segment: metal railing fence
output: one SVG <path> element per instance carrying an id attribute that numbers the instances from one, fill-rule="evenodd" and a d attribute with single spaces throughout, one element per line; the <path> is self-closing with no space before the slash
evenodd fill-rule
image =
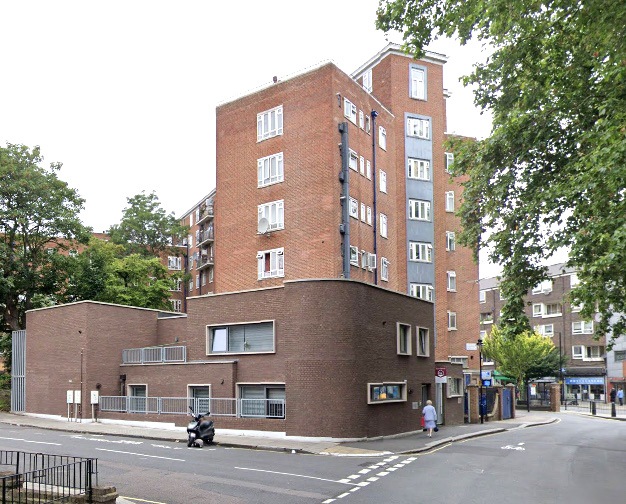
<path id="1" fill-rule="evenodd" d="M 186 346 L 170 346 L 166 347 L 147 347 L 122 350 L 122 364 L 143 364 L 169 362 L 186 362 Z"/>
<path id="2" fill-rule="evenodd" d="M 70 497 L 78 495 L 87 495 L 88 502 L 92 502 L 93 487 L 98 485 L 97 464 L 97 459 L 3 450 L 0 453 L 0 500 L 1 504 L 10 503 L 33 503 L 40 504 L 56 502 L 68 502 Z"/>
<path id="3" fill-rule="evenodd" d="M 185 415 L 189 413 L 190 406 L 198 413 L 210 412 L 211 416 L 249 417 L 264 418 L 285 418 L 286 412 L 286 401 L 282 399 L 203 398 L 167 397 L 102 396 L 99 399 L 99 411 L 131 413 L 180 414 Z"/>

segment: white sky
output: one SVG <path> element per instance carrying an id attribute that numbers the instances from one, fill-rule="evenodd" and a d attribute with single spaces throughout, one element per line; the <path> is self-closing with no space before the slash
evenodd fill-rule
<path id="1" fill-rule="evenodd" d="M 215 106 L 269 83 L 275 75 L 282 79 L 324 61 L 332 61 L 348 75 L 387 45 L 385 35 L 374 28 L 377 0 L 318 0 L 314 2 L 279 0 L 229 2 L 202 0 L 116 0 L 100 1 L 0 0 L 2 64 L 0 75 L 0 146 L 9 142 L 41 147 L 46 163 L 59 160 L 64 166 L 58 175 L 86 200 L 82 221 L 99 233 L 120 221 L 127 198 L 144 191 L 155 191 L 165 211 L 181 215 L 215 187 Z M 482 58 L 478 45 L 462 48 L 450 40 L 434 43 L 430 48 L 450 57 L 444 68 L 444 85 L 453 95 L 448 101 L 448 131 L 483 138 L 489 134 L 491 122 L 473 107 L 471 90 L 463 88 L 457 79 L 471 71 L 472 64 Z M 481 265 L 481 277 L 493 274 Z M 399 35 L 390 35 L 389 41 L 401 42 Z"/>

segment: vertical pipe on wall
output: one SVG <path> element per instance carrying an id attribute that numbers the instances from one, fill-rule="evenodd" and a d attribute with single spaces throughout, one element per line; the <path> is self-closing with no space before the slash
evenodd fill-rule
<path id="1" fill-rule="evenodd" d="M 371 132 L 372 136 L 372 166 L 373 178 L 372 176 L 373 184 L 373 239 L 374 237 L 373 246 L 373 252 L 376 256 L 378 262 L 377 249 L 377 225 L 378 221 L 377 206 L 377 186 L 376 182 L 377 178 L 376 157 L 376 118 L 379 113 L 375 110 L 371 110 L 372 126 Z M 377 285 L 378 281 L 377 268 L 374 268 L 374 284 Z"/>

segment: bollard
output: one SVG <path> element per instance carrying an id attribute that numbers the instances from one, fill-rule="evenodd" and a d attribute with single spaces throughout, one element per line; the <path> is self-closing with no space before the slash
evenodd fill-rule
<path id="1" fill-rule="evenodd" d="M 613 401 L 611 404 L 611 417 L 616 417 L 616 405 Z"/>
<path id="2" fill-rule="evenodd" d="M 596 405 L 595 401 L 593 401 L 590 403 L 591 407 L 591 411 L 592 415 L 596 415 Z"/>

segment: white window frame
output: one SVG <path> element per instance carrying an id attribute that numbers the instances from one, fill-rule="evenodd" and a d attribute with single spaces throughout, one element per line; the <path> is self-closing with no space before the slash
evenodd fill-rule
<path id="1" fill-rule="evenodd" d="M 380 213 L 380 233 L 381 237 L 386 238 L 388 237 L 388 219 L 386 214 L 382 213 Z"/>
<path id="2" fill-rule="evenodd" d="M 363 269 L 367 269 L 368 265 L 368 254 L 365 250 L 361 250 L 361 268 Z"/>
<path id="3" fill-rule="evenodd" d="M 283 134 L 283 106 L 281 105 L 257 114 L 257 143 Z"/>
<path id="4" fill-rule="evenodd" d="M 414 99 L 421 100 L 426 100 L 426 71 L 424 68 L 416 67 L 410 67 L 410 97 Z"/>
<path id="5" fill-rule="evenodd" d="M 542 317 L 544 312 L 544 307 L 542 303 L 534 303 L 532 307 L 533 313 L 533 317 Z"/>
<path id="6" fill-rule="evenodd" d="M 358 172 L 358 155 L 354 150 L 350 149 L 349 152 L 349 168 L 355 171 L 356 172 Z"/>
<path id="7" fill-rule="evenodd" d="M 585 352 L 582 360 L 589 361 L 598 361 L 603 360 L 605 352 L 605 347 L 602 345 L 587 345 L 585 348 Z"/>
<path id="8" fill-rule="evenodd" d="M 383 126 L 379 126 L 379 147 L 384 150 L 386 151 L 387 149 L 387 135 L 386 130 Z"/>
<path id="9" fill-rule="evenodd" d="M 359 159 L 359 170 L 361 175 L 365 176 L 365 158 L 362 156 L 360 156 Z"/>
<path id="10" fill-rule="evenodd" d="M 456 243 L 456 237 L 455 232 L 451 231 L 446 231 L 446 250 L 449 251 L 455 251 Z"/>
<path id="11" fill-rule="evenodd" d="M 448 212 L 454 212 L 455 210 L 455 195 L 454 191 L 446 191 L 445 194 L 445 211 Z"/>
<path id="12" fill-rule="evenodd" d="M 368 252 L 367 257 L 368 262 L 367 267 L 368 270 L 371 271 L 375 270 L 377 267 L 377 255 L 373 253 L 369 253 Z"/>
<path id="13" fill-rule="evenodd" d="M 359 127 L 362 129 L 364 129 L 364 122 L 365 124 L 364 118 L 364 114 L 362 110 L 359 110 Z"/>
<path id="14" fill-rule="evenodd" d="M 372 92 L 372 70 L 370 69 L 363 74 L 362 79 L 362 85 L 365 90 L 370 93 Z"/>
<path id="15" fill-rule="evenodd" d="M 432 244 L 425 242 L 409 242 L 409 261 L 432 263 Z"/>
<path id="16" fill-rule="evenodd" d="M 594 330 L 593 325 L 593 321 L 573 321 L 572 324 L 572 334 L 593 334 Z"/>
<path id="17" fill-rule="evenodd" d="M 279 200 L 259 205 L 258 206 L 258 222 L 263 218 L 267 219 L 269 223 L 269 230 L 274 231 L 284 229 L 284 200 Z"/>
<path id="18" fill-rule="evenodd" d="M 573 345 L 572 348 L 572 359 L 578 359 L 582 360 L 584 356 L 585 352 L 584 347 L 583 345 Z"/>
<path id="19" fill-rule="evenodd" d="M 479 303 L 486 303 L 486 291 L 484 290 L 479 290 Z"/>
<path id="20" fill-rule="evenodd" d="M 494 320 L 494 316 L 492 312 L 481 312 L 479 316 L 479 320 L 481 325 L 493 324 Z"/>
<path id="21" fill-rule="evenodd" d="M 360 219 L 362 222 L 366 222 L 366 207 L 365 203 L 361 202 L 360 205 Z"/>
<path id="22" fill-rule="evenodd" d="M 410 295 L 419 299 L 430 301 L 433 301 L 434 297 L 434 287 L 430 284 L 410 283 L 409 293 Z"/>
<path id="23" fill-rule="evenodd" d="M 350 264 L 354 266 L 359 267 L 359 251 L 358 247 L 350 245 Z"/>
<path id="24" fill-rule="evenodd" d="M 269 278 L 284 277 L 284 248 L 277 248 L 268 250 L 260 251 L 257 253 L 258 275 L 258 280 L 263 280 Z M 269 259 L 269 270 L 265 270 L 265 266 L 268 259 Z"/>
<path id="25" fill-rule="evenodd" d="M 412 325 L 400 322 L 396 322 L 397 340 L 397 355 L 412 355 Z M 403 352 L 403 347 L 405 348 Z"/>
<path id="26" fill-rule="evenodd" d="M 168 269 L 171 270 L 177 270 L 177 271 L 181 270 L 181 257 L 179 256 L 168 256 Z"/>
<path id="27" fill-rule="evenodd" d="M 344 116 L 355 125 L 357 124 L 357 109 L 356 105 L 351 102 L 351 101 L 344 97 Z"/>
<path id="28" fill-rule="evenodd" d="M 412 220 L 425 221 L 430 222 L 432 219 L 431 206 L 432 206 L 430 201 L 425 200 L 409 199 L 409 219 Z"/>
<path id="29" fill-rule="evenodd" d="M 380 268 L 381 274 L 381 280 L 384 281 L 388 281 L 389 277 L 389 265 L 390 263 L 388 259 L 384 257 L 381 257 L 381 270 Z"/>
<path id="30" fill-rule="evenodd" d="M 257 187 L 263 187 L 279 183 L 284 181 L 284 173 L 283 152 L 272 154 L 272 155 L 257 159 Z"/>
<path id="31" fill-rule="evenodd" d="M 554 333 L 554 324 L 544 324 L 542 325 L 538 325 L 534 327 L 535 331 L 541 335 L 545 337 L 552 337 Z"/>
<path id="32" fill-rule="evenodd" d="M 445 152 L 445 171 L 450 174 L 450 169 L 451 167 L 454 163 L 454 154 L 450 152 Z"/>
<path id="33" fill-rule="evenodd" d="M 450 292 L 456 292 L 457 288 L 457 279 L 456 272 L 452 270 L 453 271 L 447 271 L 447 290 Z"/>
<path id="34" fill-rule="evenodd" d="M 349 197 L 349 216 L 358 220 L 359 216 L 359 201 L 352 197 Z"/>
<path id="35" fill-rule="evenodd" d="M 462 379 L 453 377 L 447 377 L 447 398 L 458 397 L 463 396 L 463 392 Z"/>
<path id="36" fill-rule="evenodd" d="M 453 311 L 447 311 L 448 319 L 448 330 L 457 330 L 457 313 Z"/>
<path id="37" fill-rule="evenodd" d="M 387 193 L 387 179 L 386 172 L 381 169 L 379 171 L 379 182 L 380 192 L 385 193 Z"/>
<path id="38" fill-rule="evenodd" d="M 371 180 L 372 176 L 372 173 L 371 164 L 370 160 L 366 160 L 366 178 L 370 180 Z"/>
<path id="39" fill-rule="evenodd" d="M 578 277 L 577 273 L 572 273 L 570 276 L 570 288 L 573 288 L 579 285 L 580 281 Z"/>
<path id="40" fill-rule="evenodd" d="M 544 280 L 534 287 L 530 293 L 534 295 L 544 293 L 542 294 L 547 294 L 553 291 L 553 283 L 551 279 L 547 279 L 549 280 Z"/>
<path id="41" fill-rule="evenodd" d="M 546 318 L 557 317 L 562 316 L 563 311 L 562 309 L 562 305 L 559 303 L 547 303 L 545 304 L 544 305 L 544 310 L 543 317 Z M 548 313 L 550 307 L 556 307 L 559 309 L 558 312 L 550 313 Z"/>
<path id="42" fill-rule="evenodd" d="M 372 224 L 372 217 L 373 213 L 372 212 L 372 208 L 369 206 L 368 205 L 366 209 L 367 213 L 367 224 L 371 226 Z"/>
<path id="43" fill-rule="evenodd" d="M 180 313 L 182 310 L 182 300 L 178 299 L 170 299 L 170 302 L 172 306 L 172 310 L 171 311 Z"/>
<path id="44" fill-rule="evenodd" d="M 413 158 L 409 157 L 407 163 L 407 177 L 413 179 L 418 180 L 431 181 L 431 176 L 430 161 L 428 160 L 417 158 Z"/>
<path id="45" fill-rule="evenodd" d="M 415 137 L 428 140 L 430 139 L 430 119 L 425 119 L 409 117 L 407 120 L 407 136 Z"/>
<path id="46" fill-rule="evenodd" d="M 424 327 L 417 326 L 416 331 L 416 353 L 418 357 L 430 357 L 430 337 L 428 328 Z"/>

